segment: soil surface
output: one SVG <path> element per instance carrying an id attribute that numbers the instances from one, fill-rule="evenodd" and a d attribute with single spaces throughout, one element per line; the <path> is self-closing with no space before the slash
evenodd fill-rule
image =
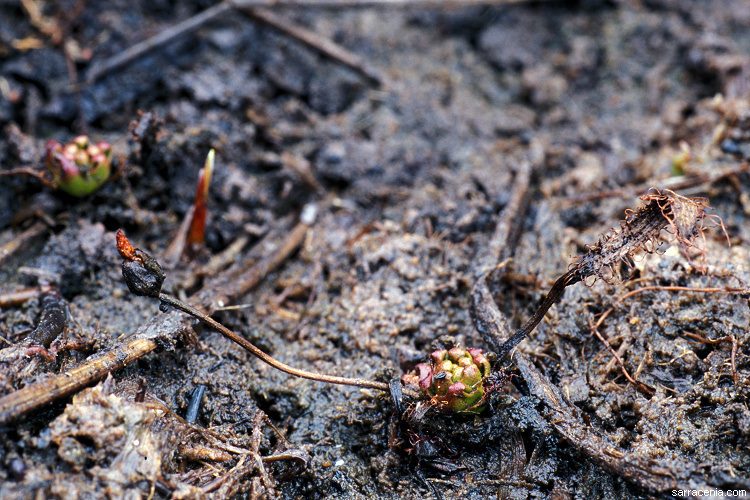
<path id="1" fill-rule="evenodd" d="M 0 396 L 73 376 L 77 368 L 140 339 L 157 339 L 147 354 L 67 395 L 0 423 L 0 498 L 650 498 L 692 488 L 750 492 L 750 312 L 749 295 L 750 3 L 743 1 L 530 2 L 457 8 L 274 8 L 271 14 L 349 49 L 379 74 L 380 83 L 240 10 L 224 14 L 163 46 L 87 80 L 110 57 L 211 7 L 211 1 L 0 1 L 0 172 L 23 169 L 43 172 L 46 140 L 69 141 L 81 133 L 114 146 L 113 176 L 93 194 L 78 198 L 21 173 L 0 178 Z M 449 415 L 406 396 L 294 378 L 263 364 L 239 346 L 179 312 L 160 312 L 158 299 L 132 295 L 123 280 L 114 234 L 119 229 L 166 268 L 165 292 L 192 303 L 284 363 L 307 370 L 384 382 L 399 379 L 439 348 L 487 346 L 471 320 L 472 287 L 501 256 L 512 257 L 489 288 L 512 329 L 524 324 L 555 280 L 653 187 L 706 198 L 727 229 L 707 228 L 700 252 L 684 252 L 667 232 L 657 253 L 637 255 L 629 281 L 572 285 L 518 350 L 568 408 L 564 418 L 550 410 L 549 394 L 539 394 L 520 361 L 486 409 L 478 415 Z M 194 202 L 199 170 L 212 147 L 216 152 L 204 243 L 176 254 L 169 249 Z M 511 218 L 517 234 L 502 250 L 493 247 L 493 233 L 504 222 L 524 164 L 532 169 L 524 208 Z M 31 332 L 49 318 L 50 289 L 69 320 L 61 335 L 50 329 L 43 350 Z M 250 290 L 232 295 L 247 267 L 278 254 L 284 258 Z M 309 226 L 288 256 L 279 247 L 293 234 L 303 211 Z M 578 434 L 561 432 L 562 419 L 573 418 Z"/>

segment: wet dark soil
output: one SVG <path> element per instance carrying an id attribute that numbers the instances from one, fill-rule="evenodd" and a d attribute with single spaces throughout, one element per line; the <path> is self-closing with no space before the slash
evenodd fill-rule
<path id="1" fill-rule="evenodd" d="M 140 247 L 161 260 L 193 203 L 198 173 L 210 148 L 217 150 L 205 245 L 166 265 L 165 292 L 186 298 L 217 277 L 232 277 L 232 264 L 252 263 L 272 251 L 263 238 L 282 240 L 305 206 L 315 203 L 319 213 L 299 249 L 252 290 L 213 316 L 283 362 L 307 370 L 385 381 L 397 378 L 442 346 L 486 347 L 471 322 L 471 293 L 496 226 L 513 193 L 515 173 L 525 161 L 533 168 L 528 207 L 519 216 L 520 236 L 504 279 L 493 287 L 496 303 L 514 328 L 524 323 L 554 281 L 653 186 L 707 198 L 728 229 L 731 249 L 720 229 L 706 230 L 706 262 L 695 253 L 689 260 L 669 235 L 658 253 L 638 256 L 632 280 L 620 285 L 573 286 L 520 348 L 578 411 L 577 419 L 612 443 L 608 453 L 644 458 L 666 476 L 687 469 L 694 482 L 670 487 L 750 491 L 750 308 L 748 303 L 750 107 L 750 3 L 737 1 L 545 2 L 429 10 L 413 8 L 275 9 L 273 13 L 347 47 L 385 75 L 382 85 L 239 12 L 222 17 L 85 85 L 90 70 L 127 48 L 211 6 L 209 2 L 29 2 L 42 12 L 34 21 L 20 2 L 0 2 L 0 169 L 42 169 L 46 140 L 68 141 L 82 132 L 115 147 L 115 176 L 93 195 L 77 198 L 21 174 L 0 179 L 0 295 L 52 284 L 69 306 L 68 342 L 51 362 L 32 353 L 10 356 L 41 319 L 43 294 L 1 304 L 0 395 L 58 376 L 130 339 L 161 314 L 158 301 L 130 294 L 123 280 L 113 237 L 120 227 Z M 423 498 L 646 498 L 670 494 L 608 468 L 559 435 L 539 399 L 514 371 L 502 402 L 473 417 L 429 414 L 430 430 L 397 419 L 391 395 L 297 379 L 266 366 L 216 332 L 197 324 L 186 332 L 178 327 L 160 348 L 78 393 L 0 426 L 0 495 L 4 498 Z M 205 388 L 195 423 L 184 421 L 196 387 Z M 608 310 L 598 330 L 622 359 L 622 368 L 590 327 Z M 238 247 L 224 267 L 205 265 L 234 244 Z M 629 383 L 623 369 L 641 384 Z"/>

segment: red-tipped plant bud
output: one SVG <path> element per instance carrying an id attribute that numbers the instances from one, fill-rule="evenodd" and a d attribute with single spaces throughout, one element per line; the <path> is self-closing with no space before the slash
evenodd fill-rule
<path id="1" fill-rule="evenodd" d="M 116 235 L 117 249 L 124 261 L 122 265 L 122 270 L 123 276 L 130 291 L 136 295 L 143 296 L 159 297 L 165 277 L 164 273 L 160 265 L 153 257 L 137 248 L 134 248 L 122 231 L 119 228 Z"/>
<path id="2" fill-rule="evenodd" d="M 403 380 L 405 384 L 419 387 L 426 394 L 439 403 L 444 410 L 462 413 L 480 413 L 484 406 L 484 400 L 483 379 L 489 374 L 491 369 L 490 364 L 480 349 L 474 348 L 466 350 L 456 347 L 449 350 L 436 350 L 430 356 L 430 364 L 421 363 L 416 366 L 417 373 L 404 375 Z"/>
<path id="3" fill-rule="evenodd" d="M 187 243 L 194 245 L 202 245 L 204 242 L 207 214 L 207 208 L 208 194 L 214 165 L 215 159 L 215 152 L 212 148 L 208 154 L 203 169 L 200 170 L 196 193 L 193 213 L 187 237 Z"/>

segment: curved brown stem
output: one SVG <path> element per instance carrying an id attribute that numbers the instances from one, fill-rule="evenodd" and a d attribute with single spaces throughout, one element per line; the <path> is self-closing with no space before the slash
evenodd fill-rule
<path id="1" fill-rule="evenodd" d="M 550 307 L 556 303 L 561 297 L 566 287 L 582 280 L 582 277 L 577 269 L 573 269 L 559 278 L 554 284 L 540 306 L 526 324 L 503 343 L 498 350 L 497 355 L 497 360 L 502 361 L 538 324 L 543 319 Z"/>
<path id="2" fill-rule="evenodd" d="M 159 300 L 164 304 L 171 306 L 196 318 L 215 329 L 227 338 L 240 345 L 262 361 L 279 370 L 294 376 L 334 384 L 345 385 L 389 391 L 390 387 L 388 383 L 355 378 L 340 377 L 312 372 L 295 368 L 279 361 L 264 352 L 247 340 L 220 323 L 189 305 L 182 302 L 164 293 L 159 293 Z M 402 391 L 412 397 L 420 397 L 418 393 L 405 387 Z"/>

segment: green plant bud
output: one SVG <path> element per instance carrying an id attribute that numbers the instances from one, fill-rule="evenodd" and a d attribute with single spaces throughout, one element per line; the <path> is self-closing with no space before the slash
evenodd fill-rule
<path id="1" fill-rule="evenodd" d="M 105 142 L 90 144 L 87 136 L 79 136 L 64 146 L 54 140 L 47 141 L 45 163 L 47 170 L 52 174 L 55 184 L 61 189 L 75 196 L 85 196 L 95 191 L 109 179 L 111 171 L 112 151 L 111 146 Z"/>
<path id="2" fill-rule="evenodd" d="M 438 402 L 444 410 L 462 413 L 480 413 L 484 406 L 484 399 L 483 380 L 490 372 L 491 368 L 489 362 L 483 354 L 481 349 L 474 348 L 467 350 L 457 347 L 447 350 L 436 350 L 430 356 L 430 364 L 424 363 L 417 365 L 417 374 L 410 374 L 403 377 L 404 383 L 417 386 L 434 400 Z"/>

